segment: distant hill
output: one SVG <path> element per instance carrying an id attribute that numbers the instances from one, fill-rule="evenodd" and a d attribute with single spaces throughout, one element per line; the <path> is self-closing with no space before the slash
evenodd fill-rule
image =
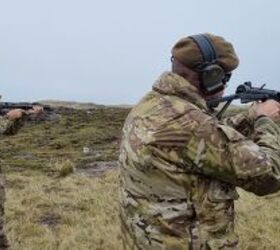
<path id="1" fill-rule="evenodd" d="M 44 105 L 48 105 L 52 107 L 63 107 L 77 109 L 93 109 L 105 107 L 104 105 L 100 105 L 93 103 L 91 103 L 87 102 L 87 103 L 71 101 L 67 101 L 51 100 L 42 100 L 37 102 L 40 103 Z"/>
<path id="2" fill-rule="evenodd" d="M 58 108 L 59 107 L 70 108 L 83 110 L 92 109 L 109 107 L 112 108 L 131 108 L 134 106 L 132 105 L 121 104 L 119 105 L 103 105 L 97 104 L 90 102 L 84 102 L 68 101 L 50 100 L 42 100 L 37 102 L 40 103 L 44 105 L 48 105 L 52 107 Z"/>
<path id="3" fill-rule="evenodd" d="M 105 105 L 97 104 L 93 102 L 83 102 L 71 101 L 51 100 L 41 100 L 37 102 L 39 103 L 50 106 L 55 107 L 63 107 L 67 108 L 80 109 L 84 110 L 86 109 L 105 108 L 107 107 L 112 108 L 131 108 L 135 105 L 127 104 Z M 248 105 L 241 105 L 231 104 L 228 109 L 228 111 L 235 113 L 237 111 L 245 111 L 248 107 Z M 223 106 L 225 104 L 220 104 L 217 110 L 220 110 Z"/>

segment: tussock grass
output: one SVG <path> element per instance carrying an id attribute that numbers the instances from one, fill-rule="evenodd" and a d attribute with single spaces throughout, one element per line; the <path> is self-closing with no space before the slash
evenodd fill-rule
<path id="1" fill-rule="evenodd" d="M 6 209 L 6 229 L 13 249 L 17 250 L 72 249 L 120 249 L 120 234 L 118 218 L 118 184 L 117 169 L 111 170 L 104 174 L 99 174 L 97 178 L 91 173 L 87 175 L 88 164 L 94 162 L 94 167 L 102 166 L 101 170 L 106 168 L 106 161 L 112 169 L 112 162 L 117 161 L 119 143 L 123 121 L 129 109 L 100 108 L 89 112 L 85 110 L 59 109 L 60 120 L 38 123 L 29 123 L 16 135 L 12 137 L 3 137 L 0 141 L 0 150 L 6 181 L 7 200 L 5 205 Z M 90 149 L 85 153 L 84 148 Z"/>
<path id="2" fill-rule="evenodd" d="M 121 249 L 120 232 L 118 214 L 118 170 L 111 170 L 101 177 L 93 178 L 82 174 L 69 176 L 65 178 L 54 179 L 43 174 L 37 174 L 36 177 L 17 173 L 9 174 L 6 208 L 7 230 L 14 249 L 79 249 L 83 250 L 90 249 Z M 277 195 L 265 198 L 261 198 L 238 189 L 241 197 L 236 204 L 236 230 L 240 237 L 240 249 L 278 249 L 280 242 L 279 213 L 280 199 Z"/>
<path id="3" fill-rule="evenodd" d="M 20 189 L 16 184 L 9 187 L 7 194 L 8 198 L 6 204 L 7 230 L 14 249 L 104 249 L 120 249 L 120 237 L 118 216 L 117 197 L 118 180 L 116 171 L 109 172 L 100 178 L 94 178 L 83 175 L 72 175 L 62 179 L 54 179 L 43 174 L 31 175 L 9 174 L 8 179 L 13 183 L 21 183 Z"/>
<path id="4" fill-rule="evenodd" d="M 59 172 L 59 177 L 65 177 L 70 174 L 74 172 L 75 171 L 75 167 L 73 162 L 70 160 L 66 159 L 66 160 L 56 162 L 55 167 L 56 167 L 58 172 Z"/>
<path id="5" fill-rule="evenodd" d="M 58 121 L 36 124 L 29 124 L 25 127 L 14 137 L 0 139 L 0 150 L 6 181 L 7 200 L 6 205 L 6 229 L 14 250 L 61 250 L 76 249 L 80 250 L 97 249 L 121 249 L 120 231 L 118 215 L 118 170 L 114 169 L 102 174 L 94 175 L 95 171 L 87 173 L 88 167 L 98 167 L 98 161 L 103 168 L 107 161 L 111 166 L 118 156 L 118 144 L 120 139 L 122 124 L 129 110 L 125 109 L 100 108 L 90 112 L 65 109 L 58 110 L 62 118 Z M 280 215 L 279 211 L 280 203 L 280 193 L 269 197 L 258 197 L 238 189 L 241 198 L 236 202 L 236 230 L 240 237 L 240 244 L 239 249 L 253 250 L 257 249 L 280 249 Z M 85 153 L 84 148 L 88 148 Z"/>
<path id="6" fill-rule="evenodd" d="M 237 210 L 236 214 L 237 218 L 237 225 L 236 230 L 239 234 L 241 243 L 240 249 L 254 250 L 252 249 L 280 249 L 280 229 L 279 225 L 280 221 L 280 215 L 279 211 L 280 201 L 280 193 L 264 197 L 258 197 L 245 191 L 239 190 L 240 198 L 236 204 Z"/>

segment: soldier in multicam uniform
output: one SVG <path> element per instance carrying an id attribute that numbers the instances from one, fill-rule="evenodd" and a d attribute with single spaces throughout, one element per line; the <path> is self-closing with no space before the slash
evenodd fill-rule
<path id="1" fill-rule="evenodd" d="M 36 115 L 42 112 L 42 108 L 40 107 L 34 106 L 34 108 L 30 110 L 26 111 L 20 109 L 16 109 L 12 110 L 9 112 L 4 116 L 0 116 L 0 134 L 5 135 L 14 135 L 23 124 L 26 116 L 30 114 L 36 114 Z M 10 247 L 6 234 L 4 230 L 4 207 L 5 197 L 4 180 L 1 167 L 0 165 L 0 250 L 4 250 L 10 249 Z"/>
<path id="2" fill-rule="evenodd" d="M 177 42 L 172 50 L 172 72 L 163 73 L 153 86 L 153 90 L 146 95 L 132 110 L 128 116 L 124 126 L 120 157 L 121 171 L 120 204 L 124 249 L 224 249 L 237 249 L 238 238 L 234 230 L 234 202 L 238 197 L 236 186 L 260 196 L 280 190 L 280 129 L 271 118 L 278 117 L 280 109 L 279 104 L 271 100 L 253 105 L 246 114 L 239 114 L 220 122 L 207 108 L 206 99 L 222 96 L 224 87 L 211 94 L 203 89 L 201 73 L 197 68 L 203 61 L 202 51 L 194 37 L 186 37 Z M 231 44 L 221 37 L 210 34 L 204 34 L 214 47 L 217 57 L 215 63 L 223 69 L 225 75 L 238 67 L 238 59 Z M 223 79 L 223 86 L 227 79 Z"/>

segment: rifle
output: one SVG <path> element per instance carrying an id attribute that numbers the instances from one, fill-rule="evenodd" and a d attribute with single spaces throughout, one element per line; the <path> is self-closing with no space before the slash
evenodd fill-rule
<path id="1" fill-rule="evenodd" d="M 223 97 L 217 98 L 207 101 L 207 106 L 211 109 L 209 110 L 213 110 L 221 103 L 226 102 L 226 103 L 222 108 L 216 115 L 217 118 L 220 119 L 226 110 L 233 100 L 240 99 L 241 104 L 257 101 L 265 101 L 269 99 L 272 99 L 278 102 L 280 102 L 280 92 L 274 90 L 264 89 L 265 84 L 260 87 L 253 87 L 251 82 L 245 82 L 237 87 L 235 94 Z"/>
<path id="2" fill-rule="evenodd" d="M 0 115 L 4 115 L 10 111 L 10 110 L 15 109 L 19 109 L 28 110 L 33 108 L 33 106 L 38 106 L 43 107 L 44 111 L 53 111 L 53 110 L 50 106 L 46 105 L 43 105 L 39 103 L 33 102 L 35 103 L 20 102 L 16 103 L 10 102 L 0 102 Z"/>

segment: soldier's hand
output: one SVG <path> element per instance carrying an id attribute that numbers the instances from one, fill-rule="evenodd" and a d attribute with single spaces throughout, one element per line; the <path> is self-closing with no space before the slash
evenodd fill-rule
<path id="1" fill-rule="evenodd" d="M 28 114 L 33 114 L 38 115 L 42 113 L 43 113 L 44 109 L 43 107 L 39 106 L 33 106 L 32 109 L 28 110 L 27 113 Z"/>
<path id="2" fill-rule="evenodd" d="M 12 109 L 14 110 L 10 110 L 6 115 L 9 120 L 16 120 L 22 117 L 26 114 L 26 111 L 25 111 L 21 109 Z"/>
<path id="3" fill-rule="evenodd" d="M 263 115 L 264 115 L 273 119 L 280 118 L 280 103 L 277 102 L 273 100 L 266 100 L 268 101 L 255 103 L 251 106 L 249 111 L 252 116 L 256 118 L 257 117 Z"/>

